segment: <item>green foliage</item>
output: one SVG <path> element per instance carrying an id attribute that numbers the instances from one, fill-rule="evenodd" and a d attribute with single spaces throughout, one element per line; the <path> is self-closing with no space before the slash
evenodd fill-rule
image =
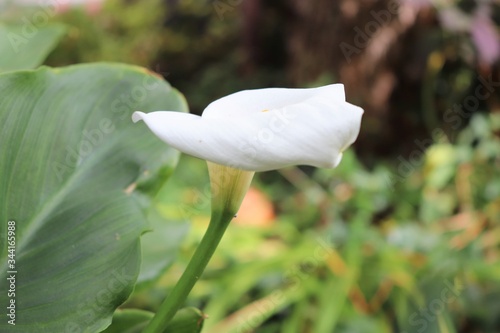
<path id="1" fill-rule="evenodd" d="M 15 294 L 7 299 L 9 285 L 2 283 L 0 289 L 3 309 L 14 299 L 18 326 L 11 326 L 4 319 L 0 324 L 2 332 L 61 332 L 71 330 L 83 332 L 99 332 L 110 323 L 113 312 L 131 293 L 140 270 L 140 236 L 148 229 L 146 215 L 158 191 L 142 185 L 154 182 L 162 185 L 169 176 L 177 161 L 178 153 L 166 147 L 142 126 L 134 126 L 129 117 L 135 109 L 150 111 L 163 108 L 182 111 L 187 109 L 183 97 L 163 80 L 141 68 L 122 65 L 96 64 L 56 69 L 42 68 L 36 71 L 13 72 L 0 75 L 0 89 L 3 97 L 0 102 L 0 121 L 4 126 L 0 136 L 0 210 L 2 243 L 0 260 L 2 281 L 14 274 Z M 146 260 L 142 270 L 151 280 L 171 262 L 182 233 L 169 233 L 179 227 L 161 229 L 166 244 L 171 236 L 174 242 L 162 247 L 165 255 L 153 264 Z M 8 221 L 15 221 L 14 243 L 7 247 Z M 151 246 L 145 243 L 145 254 L 157 250 L 158 245 Z"/>

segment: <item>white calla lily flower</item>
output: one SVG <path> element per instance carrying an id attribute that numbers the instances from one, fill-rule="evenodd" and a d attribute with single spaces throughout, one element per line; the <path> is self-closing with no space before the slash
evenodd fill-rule
<path id="1" fill-rule="evenodd" d="M 173 147 L 187 154 L 218 164 L 248 171 L 267 171 L 293 165 L 307 165 L 329 168 L 337 166 L 341 159 L 343 151 L 355 141 L 359 132 L 363 110 L 345 101 L 344 88 L 342 84 L 333 84 L 317 88 L 301 89 L 273 88 L 241 91 L 212 102 L 204 111 L 201 117 L 196 115 L 169 111 L 160 111 L 148 113 L 134 112 L 132 118 L 134 122 L 141 120 L 161 139 Z"/>
<path id="2" fill-rule="evenodd" d="M 363 110 L 345 101 L 344 88 L 342 84 L 333 84 L 317 88 L 297 89 L 273 88 L 241 91 L 212 102 L 204 111 L 201 117 L 196 115 L 170 111 L 161 111 L 146 113 L 136 111 L 132 116 L 134 123 L 142 119 L 153 133 L 171 146 L 183 152 L 208 161 L 208 165 L 212 192 L 212 214 L 228 216 L 236 213 L 247 191 L 255 171 L 267 171 L 293 165 L 308 165 L 331 168 L 337 166 L 342 157 L 342 152 L 355 141 L 359 132 Z"/>

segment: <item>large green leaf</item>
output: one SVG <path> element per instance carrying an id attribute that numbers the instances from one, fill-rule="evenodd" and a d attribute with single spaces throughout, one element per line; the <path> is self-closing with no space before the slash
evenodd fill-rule
<path id="1" fill-rule="evenodd" d="M 52 24 L 39 27 L 35 26 L 26 16 L 23 24 L 11 25 L 0 24 L 0 72 L 35 68 L 41 65 L 50 52 L 57 44 L 57 43 L 64 34 L 66 29 L 62 24 Z"/>
<path id="2" fill-rule="evenodd" d="M 97 332 L 109 325 L 113 311 L 130 295 L 139 272 L 140 260 L 140 236 L 146 229 L 145 220 L 148 197 L 155 194 L 155 190 L 150 188 L 139 195 L 134 190 L 136 184 L 164 183 L 178 158 L 178 154 L 152 135 L 145 127 L 131 122 L 130 117 L 133 110 L 151 111 L 164 109 L 186 111 L 187 107 L 184 98 L 163 80 L 141 68 L 114 64 L 95 64 L 56 69 L 44 68 L 34 71 L 4 73 L 0 78 L 0 125 L 0 270 L 0 305 L 4 310 L 12 299 L 16 302 L 16 326 L 9 325 L 4 318 L 0 323 L 0 332 L 44 333 L 65 332 Z M 15 221 L 15 265 L 9 268 L 7 245 L 8 221 Z M 6 278 L 12 274 L 7 271 L 15 271 L 15 296 L 8 297 Z"/>

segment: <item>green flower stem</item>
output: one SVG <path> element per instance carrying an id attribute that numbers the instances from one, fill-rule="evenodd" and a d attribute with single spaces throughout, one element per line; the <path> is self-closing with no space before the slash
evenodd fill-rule
<path id="1" fill-rule="evenodd" d="M 162 333 L 165 329 L 167 325 L 182 305 L 195 284 L 201 276 L 209 261 L 223 236 L 226 229 L 233 217 L 233 214 L 227 214 L 214 212 L 212 216 L 206 232 L 189 263 L 186 269 L 172 291 L 161 305 L 159 309 L 153 318 L 145 328 L 143 333 Z"/>
<path id="2" fill-rule="evenodd" d="M 216 249 L 234 215 L 238 210 L 245 195 L 250 185 L 254 172 L 237 169 L 230 167 L 208 162 L 208 168 L 210 177 L 212 200 L 211 204 L 212 208 L 211 220 L 206 232 L 187 267 L 185 271 L 170 294 L 161 305 L 158 311 L 142 333 L 163 333 L 167 325 L 185 301 L 192 288 L 201 276 L 209 261 Z"/>

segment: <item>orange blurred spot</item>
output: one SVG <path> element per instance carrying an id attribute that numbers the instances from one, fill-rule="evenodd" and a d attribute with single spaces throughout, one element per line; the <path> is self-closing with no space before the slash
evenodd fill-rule
<path id="1" fill-rule="evenodd" d="M 235 219 L 232 222 L 242 225 L 262 227 L 266 227 L 272 225 L 275 217 L 274 208 L 272 204 L 264 193 L 253 187 L 250 188 L 244 199 Z"/>
<path id="2" fill-rule="evenodd" d="M 442 223 L 443 229 L 446 230 L 458 232 L 455 236 L 451 238 L 450 243 L 452 248 L 461 249 L 463 248 L 475 240 L 484 230 L 486 226 L 486 217 L 482 213 L 476 212 L 462 212 L 451 217 Z"/>

